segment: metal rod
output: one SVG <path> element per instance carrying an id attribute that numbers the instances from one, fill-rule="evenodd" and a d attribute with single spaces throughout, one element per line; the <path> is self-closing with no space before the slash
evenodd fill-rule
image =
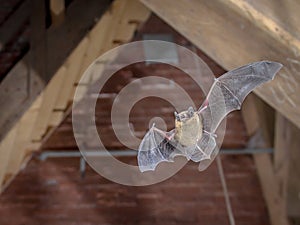
<path id="1" fill-rule="evenodd" d="M 85 177 L 86 163 L 85 159 L 82 157 L 80 159 L 80 170 L 81 178 L 84 178 Z"/>
<path id="2" fill-rule="evenodd" d="M 68 151 L 64 150 L 58 150 L 52 151 L 48 150 L 50 151 L 44 151 L 39 154 L 39 159 L 43 161 L 47 159 L 48 158 L 61 158 L 78 157 L 82 157 L 81 151 L 77 150 L 72 150 Z M 111 155 L 114 156 L 119 157 L 123 156 L 125 157 L 132 156 L 136 156 L 138 151 L 134 150 L 109 150 L 109 152 L 103 151 L 89 150 L 84 153 L 84 156 L 106 157 Z M 220 152 L 222 154 L 232 154 L 236 155 L 241 154 L 250 154 L 269 153 L 273 153 L 273 149 L 271 148 L 257 149 L 249 149 L 245 148 L 247 149 L 221 149 Z"/>
<path id="3" fill-rule="evenodd" d="M 235 221 L 231 205 L 230 198 L 228 192 L 226 181 L 222 164 L 220 156 L 217 156 L 216 158 L 218 170 L 220 177 L 221 182 L 224 194 L 226 206 L 227 211 L 229 219 L 230 225 L 235 225 Z"/>
<path id="4" fill-rule="evenodd" d="M 235 155 L 246 154 L 254 154 L 269 153 L 273 153 L 273 149 L 271 148 L 251 149 L 253 148 L 247 148 L 243 149 L 221 149 L 220 152 L 222 154 L 228 154 L 232 155 L 231 154 Z"/>
<path id="5" fill-rule="evenodd" d="M 100 157 L 115 156 L 135 156 L 137 155 L 137 151 L 131 150 L 112 150 L 108 152 L 104 151 L 88 151 L 82 155 L 80 151 L 62 151 L 57 150 L 55 151 L 46 151 L 42 152 L 39 156 L 39 159 L 43 161 L 47 159 L 48 158 L 68 158 L 75 157 L 90 156 Z"/>

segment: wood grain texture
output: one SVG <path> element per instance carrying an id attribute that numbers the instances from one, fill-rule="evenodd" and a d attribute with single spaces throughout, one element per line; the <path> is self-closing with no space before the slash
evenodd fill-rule
<path id="1" fill-rule="evenodd" d="M 277 112 L 276 115 L 275 126 L 274 155 L 273 159 L 274 163 L 274 171 L 279 187 L 280 195 L 283 199 L 284 204 L 286 209 L 286 201 L 288 173 L 288 169 L 290 154 L 288 140 L 288 122 L 286 118 L 284 116 Z"/>
<path id="2" fill-rule="evenodd" d="M 7 136 L 5 140 L 0 143 L 0 153 L 1 157 L 0 170 L 0 187 L 2 190 L 2 185 L 5 178 L 6 173 L 6 169 L 9 161 L 11 151 L 10 150 L 12 147 L 14 143 L 14 141 L 16 137 L 16 132 L 17 128 L 16 127 L 12 129 L 11 129 Z"/>
<path id="3" fill-rule="evenodd" d="M 257 26 L 266 31 L 278 41 L 291 48 L 299 52 L 300 48 L 300 37 L 299 32 L 300 30 L 298 25 L 300 20 L 299 12 L 300 8 L 300 4 L 297 0 L 278 1 L 274 1 L 264 0 L 260 1 L 242 0 L 230 0 L 225 2 L 230 7 L 236 11 L 236 12 L 252 21 Z"/>
<path id="4" fill-rule="evenodd" d="M 30 106 L 29 110 L 24 113 L 20 120 L 15 127 L 16 127 L 16 133 L 15 138 L 11 147 L 6 149 L 6 151 L 10 152 L 10 156 L 8 162 L 5 172 L 10 177 L 14 177 L 20 169 L 25 158 L 29 152 L 28 147 L 31 142 L 31 136 L 35 128 L 34 126 L 38 115 L 41 108 L 42 98 L 40 95 L 35 102 Z"/>
<path id="5" fill-rule="evenodd" d="M 300 130 L 296 127 L 282 115 L 278 114 L 276 126 L 277 126 L 276 132 L 275 147 L 276 152 L 274 161 L 275 163 L 274 168 L 280 188 L 281 194 L 284 200 L 287 215 L 294 219 L 300 219 L 300 201 L 299 197 L 300 183 L 299 175 L 300 173 L 300 169 L 298 161 L 300 156 L 299 145 L 300 147 Z"/>
<path id="6" fill-rule="evenodd" d="M 15 35 L 19 32 L 21 28 L 27 21 L 29 17 L 30 13 L 30 0 L 26 0 L 21 3 L 13 14 L 9 16 L 9 18 L 1 25 L 0 30 L 0 47 L 1 51 L 2 49 L 14 36 Z"/>
<path id="7" fill-rule="evenodd" d="M 4 139 L 6 134 L 17 122 L 24 113 L 27 110 L 44 87 L 44 82 L 36 72 L 35 70 L 32 70 L 30 62 L 30 55 L 26 55 L 22 60 L 18 62 L 16 66 L 14 67 L 0 84 L 0 107 L 1 111 L 0 122 L 0 142 Z"/>
<path id="8" fill-rule="evenodd" d="M 44 19 L 38 20 L 34 10 L 42 14 L 40 7 L 41 1 L 35 1 L 30 2 L 31 20 L 32 29 L 30 33 L 32 38 L 31 43 L 33 49 L 22 58 L 3 80 L 0 85 L 0 98 L 1 108 L 6 109 L 0 117 L 0 141 L 4 138 L 6 134 L 30 106 L 48 82 L 62 65 L 64 64 L 66 59 L 93 26 L 96 22 L 95 19 L 101 16 L 110 3 L 109 0 L 93 0 L 89 1 L 73 0 L 67 11 L 65 19 L 59 26 L 47 28 L 43 24 Z M 41 33 L 41 26 L 45 30 Z M 20 76 L 23 81 L 19 82 Z M 85 13 L 81 13 L 84 8 Z"/>
<path id="9" fill-rule="evenodd" d="M 52 25 L 56 26 L 60 24 L 64 20 L 65 12 L 65 1 L 63 0 L 50 0 L 50 5 L 51 17 Z"/>
<path id="10" fill-rule="evenodd" d="M 286 215 L 284 199 L 281 194 L 279 185 L 273 167 L 273 163 L 270 155 L 265 153 L 261 154 L 254 154 L 253 156 L 255 164 L 257 168 L 257 172 L 259 177 L 265 200 L 267 204 L 271 223 L 273 225 L 288 225 L 289 223 Z M 243 105 L 242 111 L 246 127 L 248 133 L 253 135 L 252 140 L 250 140 L 249 146 L 252 148 L 267 148 L 272 147 L 273 143 L 272 142 L 273 139 L 271 130 L 273 126 L 269 116 L 270 106 L 266 105 L 263 101 L 253 94 L 250 94 L 246 100 Z M 248 110 L 250 107 L 252 111 Z"/>
<path id="11" fill-rule="evenodd" d="M 52 113 L 56 102 L 59 97 L 60 91 L 61 90 L 63 89 L 65 85 L 73 85 L 65 82 L 66 74 L 66 68 L 62 66 L 50 81 L 43 92 L 42 97 L 42 101 L 39 112 L 36 119 L 33 132 L 31 138 L 32 141 L 41 141 L 42 138 L 45 134 L 49 125 Z"/>
<path id="12" fill-rule="evenodd" d="M 155 0 L 140 0 L 154 12 L 191 41 L 227 70 L 255 61 L 266 59 L 281 62 L 284 66 L 273 82 L 271 82 L 255 90 L 255 93 L 273 107 L 282 113 L 295 124 L 300 128 L 300 98 L 298 97 L 300 93 L 300 65 L 299 50 L 286 42 L 278 41 L 279 37 L 274 37 L 274 33 L 271 33 L 265 29 L 256 25 L 255 18 L 250 19 L 239 11 L 242 9 L 236 10 L 236 6 L 224 1 L 202 1 L 192 0 L 188 2 L 181 0 L 175 2 L 170 0 L 163 1 Z"/>
<path id="13" fill-rule="evenodd" d="M 129 21 L 139 19 L 141 22 L 147 19 L 150 14 L 146 7 L 137 1 L 119 1 L 113 2 L 112 11 L 107 11 L 97 23 L 97 24 L 79 44 L 56 73 L 39 96 L 16 124 L 17 130 L 17 135 L 13 146 L 7 151 L 11 151 L 11 155 L 9 161 L 6 171 L 11 176 L 15 176 L 23 161 L 25 156 L 33 150 L 39 148 L 42 143 L 44 138 L 49 136 L 54 129 L 62 120 L 65 114 L 70 106 L 70 102 L 73 98 L 73 89 L 80 78 L 84 70 L 102 53 L 116 45 L 114 39 L 121 39 L 125 42 L 131 38 L 138 24 L 130 24 Z M 116 34 L 115 30 L 119 28 L 122 28 L 123 32 Z M 137 11 L 136 15 L 132 12 L 132 7 Z M 88 79 L 87 85 L 94 80 Z M 124 19 L 127 23 L 118 23 Z M 102 41 L 99 41 L 99 37 L 102 37 Z M 128 7 L 129 13 L 125 11 Z M 108 32 L 103 33 L 104 29 Z M 128 16 L 125 19 L 124 15 Z M 2 140 L 5 141 L 6 137 Z M 123 28 L 128 27 L 128 29 Z"/>

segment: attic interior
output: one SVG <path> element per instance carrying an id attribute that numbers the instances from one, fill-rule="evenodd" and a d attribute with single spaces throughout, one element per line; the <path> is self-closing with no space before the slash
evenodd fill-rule
<path id="1" fill-rule="evenodd" d="M 162 224 L 295 225 L 300 224 L 300 167 L 297 162 L 300 157 L 300 86 L 300 29 L 299 2 L 295 0 L 278 1 L 272 0 L 251 1 L 247 0 L 214 1 L 196 0 L 185 1 L 157 0 L 30 0 L 0 0 L 0 158 L 0 225 L 37 224 L 87 224 L 91 225 L 106 224 Z M 274 79 L 253 91 L 245 100 L 240 111 L 231 112 L 227 117 L 220 152 L 206 170 L 199 172 L 197 163 L 189 161 L 174 175 L 160 182 L 145 186 L 124 185 L 109 179 L 84 160 L 77 136 L 83 137 L 85 149 L 97 149 L 98 141 L 92 134 L 93 126 L 84 120 L 86 112 L 92 110 L 96 132 L 104 146 L 119 162 L 137 166 L 137 153 L 128 150 L 138 148 L 138 143 L 127 137 L 131 135 L 141 141 L 153 122 L 170 130 L 174 127 L 174 105 L 169 103 L 168 98 L 180 103 L 181 110 L 186 110 L 190 105 L 174 86 L 179 85 L 189 96 L 197 109 L 206 99 L 205 93 L 189 73 L 205 78 L 210 69 L 215 78 L 240 66 L 263 60 L 280 62 L 283 66 Z M 193 65 L 177 47 L 159 55 L 166 63 L 145 61 L 147 53 L 156 54 L 154 50 L 143 44 L 140 52 L 126 51 L 103 60 L 98 59 L 111 49 L 144 40 L 159 40 L 171 42 L 183 47 L 199 57 L 207 67 L 182 69 L 174 66 L 168 60 L 179 62 L 188 61 L 188 65 Z M 132 84 L 135 96 L 145 93 L 163 93 L 164 99 L 151 94 L 129 106 L 129 101 L 120 101 L 116 97 Z M 113 112 L 116 102 L 119 103 L 119 119 L 124 118 L 129 107 L 127 124 L 114 124 Z M 98 84 L 108 71 L 115 71 L 99 91 Z M 144 80 L 153 76 L 167 79 L 166 83 L 151 82 L 146 84 Z M 120 63 L 124 59 L 139 58 L 139 53 L 142 57 L 136 62 L 125 66 Z M 172 163 L 164 162 L 157 167 L 157 172 L 172 167 Z M 71 107 L 76 103 L 75 93 L 85 110 L 77 110 Z M 85 127 L 80 135 L 74 133 L 75 122 Z M 85 73 L 95 60 L 96 73 Z M 144 173 L 138 175 L 124 174 L 136 182 Z M 115 169 L 113 165 L 107 165 L 106 174 L 112 174 Z M 99 163 L 109 164 L 108 156 L 101 156 Z M 130 147 L 121 141 L 122 136 Z M 90 103 L 95 101 L 95 107 L 90 107 Z M 176 157 L 174 164 L 182 158 Z M 116 135 L 117 126 L 120 135 Z M 158 117 L 163 120 L 152 120 Z"/>

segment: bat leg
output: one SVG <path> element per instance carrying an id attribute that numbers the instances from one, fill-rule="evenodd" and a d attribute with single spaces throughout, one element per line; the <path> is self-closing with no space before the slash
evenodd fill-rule
<path id="1" fill-rule="evenodd" d="M 209 132 L 205 130 L 203 130 L 203 132 L 215 138 L 217 138 L 217 134 Z"/>
<path id="2" fill-rule="evenodd" d="M 168 140 L 166 137 L 168 136 L 170 138 L 174 131 L 166 132 L 152 126 L 146 134 L 143 139 L 139 147 L 138 156 L 138 162 L 139 168 L 141 172 L 148 171 L 153 171 L 159 163 L 164 162 L 173 162 L 174 155 L 177 145 L 177 143 L 172 140 Z"/>
<path id="3" fill-rule="evenodd" d="M 211 160 L 212 158 L 211 154 L 212 154 L 217 145 L 215 140 L 216 134 L 205 131 L 203 131 L 203 134 L 200 140 L 197 142 L 195 150 L 192 155 L 191 158 L 191 160 L 195 162 L 199 162 L 203 160 Z"/>
<path id="4" fill-rule="evenodd" d="M 173 139 L 175 135 L 175 132 L 170 133 L 172 134 L 166 133 L 166 137 L 169 141 Z"/>
<path id="5" fill-rule="evenodd" d="M 170 132 L 165 132 L 156 128 L 154 123 L 151 128 L 151 129 L 155 129 L 155 131 L 159 133 L 165 138 L 169 141 L 170 141 L 174 138 L 175 134 L 175 130 L 169 131 Z"/>
<path id="6" fill-rule="evenodd" d="M 206 159 L 210 159 L 210 155 L 206 154 L 199 146 L 197 143 L 196 148 L 194 152 L 191 157 L 191 160 L 195 162 L 199 162 Z"/>

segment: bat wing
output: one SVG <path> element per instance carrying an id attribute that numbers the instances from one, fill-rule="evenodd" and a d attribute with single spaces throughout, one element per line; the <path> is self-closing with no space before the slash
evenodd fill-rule
<path id="1" fill-rule="evenodd" d="M 249 64 L 228 72 L 216 79 L 210 90 L 206 99 L 200 108 L 199 113 L 202 118 L 203 126 L 203 133 L 202 137 L 198 142 L 192 160 L 195 161 L 200 161 L 199 170 L 205 170 L 218 153 L 218 149 L 214 134 L 219 125 L 227 114 L 235 110 L 239 110 L 244 100 L 249 93 L 258 86 L 273 79 L 275 75 L 280 69 L 283 66 L 279 63 L 266 61 L 262 61 Z"/>
<path id="2" fill-rule="evenodd" d="M 248 94 L 254 89 L 258 86 L 273 79 L 275 75 L 280 69 L 282 66 L 280 63 L 267 61 L 261 61 L 259 62 L 255 62 L 241 67 L 228 72 L 224 74 L 220 77 L 216 79 L 210 90 L 206 99 L 203 104 L 200 108 L 200 113 L 203 119 L 203 124 L 204 130 L 210 133 L 214 133 L 219 125 L 226 115 L 232 111 L 241 109 L 241 105 Z"/>
<path id="3" fill-rule="evenodd" d="M 198 142 L 194 151 L 191 157 L 191 160 L 195 162 L 199 162 L 205 160 L 210 159 L 213 151 L 216 147 L 216 142 L 214 134 L 204 133 L 203 134 L 201 138 Z"/>
<path id="4" fill-rule="evenodd" d="M 161 162 L 172 162 L 175 156 L 180 154 L 177 149 L 178 143 L 173 139 L 170 140 L 166 137 L 170 137 L 176 131 L 173 130 L 167 133 L 158 129 L 153 126 L 146 134 L 143 139 L 139 147 L 138 152 L 138 165 L 141 172 L 150 170 L 154 171 L 157 165 Z"/>

